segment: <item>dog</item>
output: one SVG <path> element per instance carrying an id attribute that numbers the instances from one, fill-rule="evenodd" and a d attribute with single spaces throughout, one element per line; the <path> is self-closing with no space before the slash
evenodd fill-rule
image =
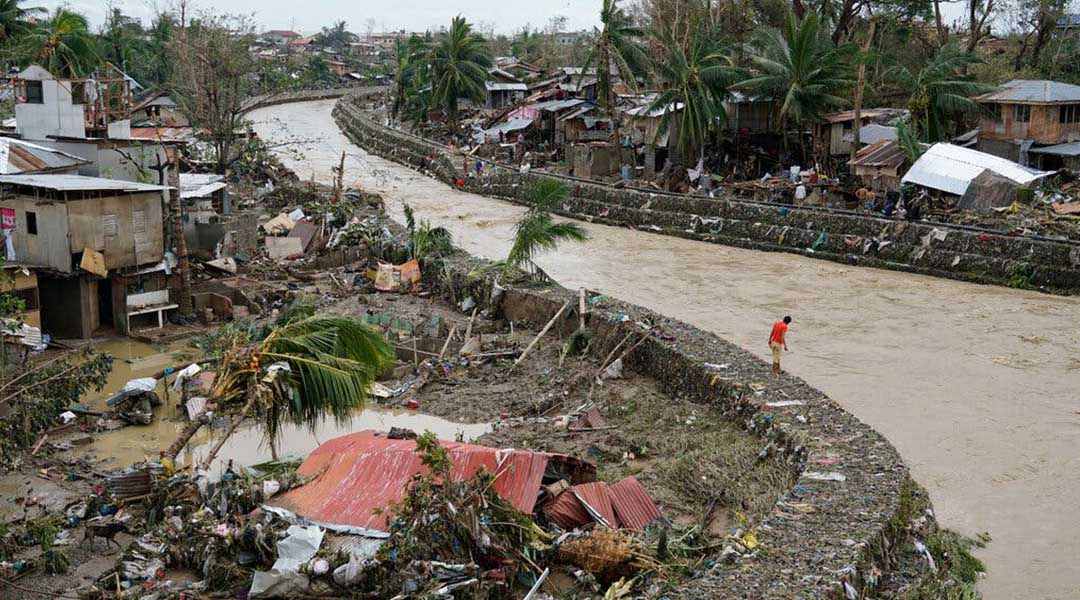
<path id="1" fill-rule="evenodd" d="M 127 532 L 127 525 L 123 522 L 112 520 L 109 521 L 87 522 L 84 533 L 84 537 L 80 544 L 84 544 L 88 539 L 93 547 L 97 538 L 105 538 L 107 541 L 106 548 L 108 548 L 110 543 L 115 544 L 120 550 L 123 547 L 114 539 L 116 534 L 122 532 Z"/>

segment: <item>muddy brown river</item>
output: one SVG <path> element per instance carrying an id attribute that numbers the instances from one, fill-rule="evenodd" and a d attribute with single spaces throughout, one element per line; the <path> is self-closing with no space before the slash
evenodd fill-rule
<path id="1" fill-rule="evenodd" d="M 793 316 L 785 367 L 840 402 L 861 419 L 885 434 L 901 451 L 919 482 L 928 488 L 942 524 L 967 534 L 989 532 L 994 540 L 980 553 L 989 570 L 980 587 L 988 600 L 1080 598 L 1080 501 L 1080 300 L 867 268 L 856 268 L 790 254 L 759 252 L 586 223 L 591 242 L 565 245 L 535 261 L 567 288 L 583 286 L 636 303 L 711 331 L 764 357 L 771 322 L 787 313 Z M 457 244 L 474 254 L 501 258 L 509 248 L 512 224 L 522 209 L 509 203 L 460 192 L 402 166 L 367 154 L 347 141 L 331 119 L 332 100 L 266 108 L 251 114 L 260 135 L 273 140 L 302 139 L 301 154 L 283 153 L 281 158 L 302 177 L 331 182 L 331 167 L 346 151 L 346 182 L 382 193 L 396 219 L 405 201 L 412 205 L 419 217 L 450 228 Z"/>

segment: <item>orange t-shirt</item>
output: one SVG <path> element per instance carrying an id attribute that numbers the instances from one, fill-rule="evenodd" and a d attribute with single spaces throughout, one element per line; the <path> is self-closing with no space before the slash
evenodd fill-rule
<path id="1" fill-rule="evenodd" d="M 778 321 L 774 323 L 769 341 L 771 343 L 775 342 L 779 344 L 784 344 L 784 337 L 788 327 L 788 325 L 782 321 Z"/>

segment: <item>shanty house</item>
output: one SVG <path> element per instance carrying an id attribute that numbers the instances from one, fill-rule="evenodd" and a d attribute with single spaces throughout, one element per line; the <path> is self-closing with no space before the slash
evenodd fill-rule
<path id="1" fill-rule="evenodd" d="M 151 123 L 155 125 L 173 127 L 184 127 L 190 124 L 187 117 L 172 98 L 163 92 L 155 92 L 143 99 L 132 108 L 132 118 Z"/>
<path id="2" fill-rule="evenodd" d="M 727 117 L 725 125 L 727 130 L 742 134 L 749 134 L 775 131 L 774 120 L 776 110 L 775 101 L 770 98 L 758 96 L 751 96 L 738 91 L 731 91 L 723 102 L 723 106 Z"/>
<path id="3" fill-rule="evenodd" d="M 900 181 L 961 197 L 959 203 L 960 207 L 988 209 L 992 207 L 1008 206 L 1017 199 L 1017 189 L 1030 186 L 1051 173 L 1032 169 L 994 155 L 946 143 L 938 143 L 922 154 Z"/>
<path id="4" fill-rule="evenodd" d="M 848 163 L 854 175 L 860 178 L 865 186 L 877 191 L 900 191 L 901 175 L 900 171 L 906 159 L 906 153 L 896 140 L 880 138 L 873 143 L 861 149 L 856 155 L 855 159 Z"/>
<path id="5" fill-rule="evenodd" d="M 980 120 L 978 150 L 1024 164 L 1034 164 L 1046 170 L 1052 170 L 1076 163 L 1080 150 L 1074 143 L 1080 141 L 1080 86 L 1045 80 L 1014 80 L 1002 85 L 997 91 L 979 96 L 975 99 L 986 109 L 986 115 Z"/>
<path id="6" fill-rule="evenodd" d="M 510 73 L 497 67 L 489 69 L 490 78 L 484 83 L 487 93 L 486 108 L 502 108 L 515 105 L 525 98 L 528 88 L 526 84 Z"/>
<path id="7" fill-rule="evenodd" d="M 822 122 L 817 125 L 816 130 L 817 139 L 827 150 L 830 156 L 850 155 L 853 142 L 853 131 L 855 124 L 855 116 L 853 110 L 839 112 L 822 115 Z M 860 112 L 860 129 L 868 124 L 900 116 L 903 111 L 892 109 L 867 109 Z"/>
<path id="8" fill-rule="evenodd" d="M 110 326 L 127 333 L 132 319 L 142 315 L 156 316 L 159 326 L 165 311 L 173 308 L 164 279 L 153 275 L 164 268 L 163 194 L 168 187 L 72 175 L 45 174 L 0 176 L 0 203 L 7 221 L 12 222 L 11 235 L 14 258 L 8 262 L 35 268 L 40 289 L 42 329 L 58 338 L 90 338 L 99 327 Z"/>

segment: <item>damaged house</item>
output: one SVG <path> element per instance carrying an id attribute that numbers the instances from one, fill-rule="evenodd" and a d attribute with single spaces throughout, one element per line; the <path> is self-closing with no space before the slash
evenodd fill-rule
<path id="1" fill-rule="evenodd" d="M 1080 167 L 1080 86 L 1045 80 L 1014 80 L 1002 85 L 998 91 L 978 96 L 975 100 L 986 109 L 979 126 L 978 150 L 1012 161 L 1046 170 L 1055 170 L 1064 167 L 1075 169 Z"/>
<path id="2" fill-rule="evenodd" d="M 36 270 L 40 299 L 41 328 L 55 338 L 91 338 L 99 328 L 111 328 L 126 334 L 141 318 L 160 327 L 166 312 L 178 306 L 171 302 L 167 285 L 162 213 L 164 186 L 63 174 L 0 175 L 0 200 L 8 235 L 9 262 Z"/>

